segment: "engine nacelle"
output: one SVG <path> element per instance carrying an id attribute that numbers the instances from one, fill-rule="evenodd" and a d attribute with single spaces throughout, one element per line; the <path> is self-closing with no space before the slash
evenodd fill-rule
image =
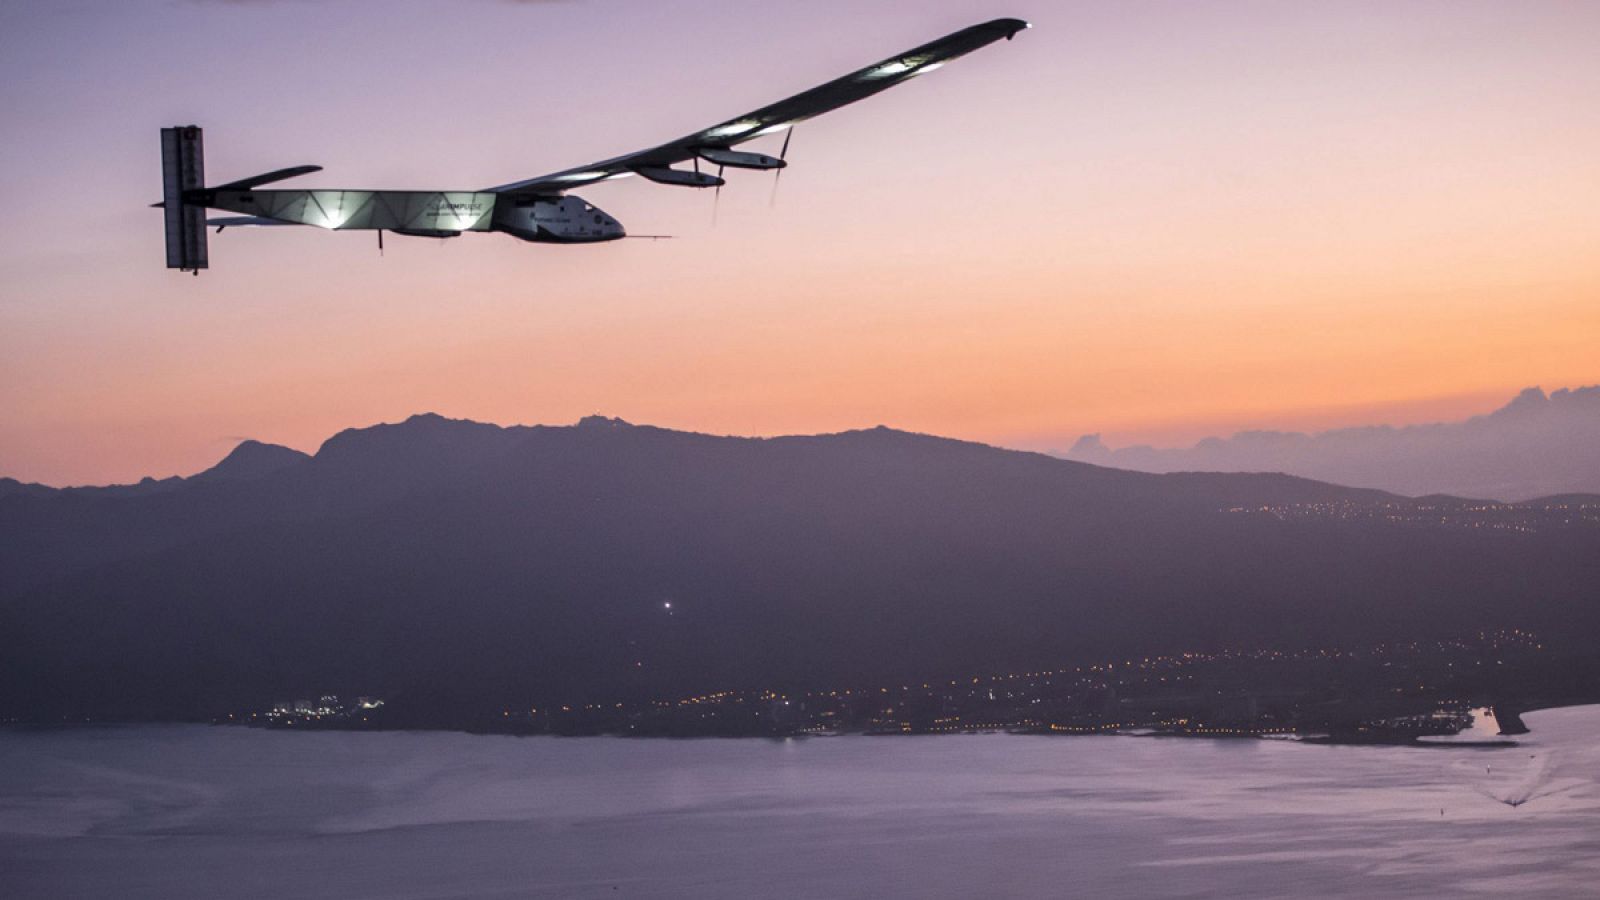
<path id="1" fill-rule="evenodd" d="M 557 243 L 588 243 L 615 240 L 626 236 L 625 230 L 618 220 L 579 197 L 570 194 L 562 196 L 527 196 L 503 195 L 496 200 L 491 230 L 507 233 L 526 241 Z"/>
<path id="2" fill-rule="evenodd" d="M 459 237 L 461 233 L 459 230 L 427 229 L 396 228 L 390 229 L 391 233 L 406 236 L 445 239 Z"/>
<path id="3" fill-rule="evenodd" d="M 632 170 L 646 179 L 659 184 L 700 188 L 720 186 L 726 182 L 719 176 L 692 170 L 681 170 L 668 167 L 640 166 Z"/>
<path id="4" fill-rule="evenodd" d="M 787 161 L 764 154 L 738 151 L 724 148 L 707 148 L 698 148 L 696 153 L 702 159 L 714 164 L 731 168 L 763 170 L 780 169 L 786 167 Z"/>

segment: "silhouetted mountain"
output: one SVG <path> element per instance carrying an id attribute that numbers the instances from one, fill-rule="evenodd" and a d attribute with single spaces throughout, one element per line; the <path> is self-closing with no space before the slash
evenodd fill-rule
<path id="1" fill-rule="evenodd" d="M 248 480 L 267 476 L 310 459 L 308 454 L 285 447 L 246 439 L 212 468 L 192 476 L 190 480 L 205 481 L 230 480 Z"/>
<path id="2" fill-rule="evenodd" d="M 1140 445 L 1111 450 L 1097 434 L 1085 435 L 1065 454 L 1066 458 L 1139 471 L 1279 471 L 1338 483 L 1376 488 L 1411 495 L 1435 493 L 1512 500 L 1567 492 L 1600 492 L 1600 385 L 1545 393 L 1538 388 L 1528 388 L 1498 411 L 1461 422 L 1403 427 L 1377 426 L 1341 429 L 1317 434 L 1265 431 L 1241 432 L 1228 439 L 1208 438 L 1189 448 L 1161 449 Z"/>
<path id="3" fill-rule="evenodd" d="M 666 695 L 739 685 L 834 684 L 867 678 L 925 678 L 1143 651 L 1422 636 L 1503 624 L 1550 630 L 1571 641 L 1596 637 L 1600 542 L 1595 529 L 1507 534 L 1336 519 L 1295 520 L 1238 510 L 1404 508 L 1407 499 L 1280 475 L 1141 474 L 881 428 L 821 436 L 750 439 L 687 434 L 593 416 L 573 427 L 500 427 L 428 416 L 335 434 L 311 458 L 257 446 L 217 468 L 255 477 L 192 477 L 160 491 L 30 490 L 0 494 L 0 715 L 189 715 L 329 690 L 399 696 L 437 718 L 485 705 Z"/>
<path id="4" fill-rule="evenodd" d="M 33 483 L 25 483 L 9 477 L 0 477 L 0 498 L 22 494 L 47 495 L 53 490 L 46 486 Z"/>
<path id="5" fill-rule="evenodd" d="M 160 479 L 146 477 L 136 483 L 100 486 L 77 486 L 59 489 L 32 483 L 23 483 L 11 478 L 0 478 L 0 498 L 16 494 L 50 495 L 59 490 L 86 496 L 111 497 L 128 497 L 143 496 L 175 489 L 187 483 L 223 480 L 248 480 L 272 474 L 284 468 L 311 459 L 308 454 L 286 447 L 245 439 L 213 467 L 188 477 L 176 476 Z"/>

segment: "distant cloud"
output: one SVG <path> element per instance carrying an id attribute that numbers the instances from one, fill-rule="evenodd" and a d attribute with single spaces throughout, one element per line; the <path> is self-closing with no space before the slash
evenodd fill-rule
<path id="1" fill-rule="evenodd" d="M 1161 449 L 1142 445 L 1111 449 L 1097 433 L 1083 436 L 1064 456 L 1075 460 L 1140 471 L 1266 471 L 1283 472 L 1351 486 L 1379 488 L 1413 496 L 1438 493 L 1513 501 L 1565 493 L 1600 493 L 1600 389 L 1600 385 L 1545 392 L 1536 387 L 1526 389 L 1497 411 L 1460 422 L 1398 427 L 1379 425 L 1346 428 L 1314 434 L 1273 431 L 1245 431 L 1228 438 L 1209 437 L 1188 448 Z"/>

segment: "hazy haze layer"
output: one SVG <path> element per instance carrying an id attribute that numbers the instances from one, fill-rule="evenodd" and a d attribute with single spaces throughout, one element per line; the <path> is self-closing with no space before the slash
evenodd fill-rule
<path id="1" fill-rule="evenodd" d="M 1147 446 L 1108 448 L 1098 434 L 1086 435 L 1064 456 L 1076 460 L 1149 472 L 1198 471 L 1261 471 L 1282 472 L 1345 485 L 1382 489 L 1410 496 L 1437 494 L 1514 501 L 1571 493 L 1600 493 L 1600 386 L 1552 391 L 1529 388 L 1499 410 L 1461 422 L 1399 427 L 1382 425 L 1346 428 L 1314 434 L 1271 431 L 1241 432 L 1228 439 L 1209 438 L 1188 448 L 1160 449 Z"/>

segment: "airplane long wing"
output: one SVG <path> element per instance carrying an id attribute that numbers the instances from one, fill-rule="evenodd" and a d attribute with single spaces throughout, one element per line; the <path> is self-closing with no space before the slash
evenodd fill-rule
<path id="1" fill-rule="evenodd" d="M 588 165 L 487 189 L 487 192 L 550 195 L 628 174 L 640 174 L 656 182 L 704 187 L 723 183 L 719 177 L 669 169 L 674 164 L 703 157 L 714 164 L 736 144 L 784 130 L 796 123 L 865 98 L 999 40 L 1010 38 L 1030 25 L 1021 19 L 1004 18 L 972 26 L 919 46 L 809 90 L 662 145 Z M 727 163 L 754 168 L 778 168 L 783 161 L 762 157 Z"/>

